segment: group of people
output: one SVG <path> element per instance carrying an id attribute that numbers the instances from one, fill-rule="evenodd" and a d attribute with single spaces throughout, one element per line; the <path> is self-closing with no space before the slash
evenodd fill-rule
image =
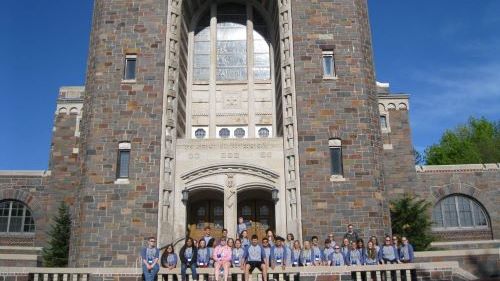
<path id="1" fill-rule="evenodd" d="M 168 245 L 162 255 L 155 246 L 154 236 L 148 239 L 149 246 L 141 251 L 145 281 L 153 281 L 159 270 L 159 265 L 169 269 L 175 269 L 180 261 L 182 279 L 186 281 L 186 270 L 190 267 L 193 280 L 198 280 L 197 268 L 214 268 L 215 280 L 219 281 L 220 275 L 227 281 L 230 273 L 230 268 L 240 268 L 245 274 L 245 280 L 248 281 L 251 273 L 256 267 L 262 272 L 263 280 L 267 281 L 268 269 L 304 266 L 343 266 L 372 265 L 388 263 L 408 263 L 414 260 L 413 248 L 406 237 L 386 236 L 381 246 L 376 237 L 372 235 L 366 244 L 353 229 L 353 225 L 349 224 L 341 243 L 337 243 L 332 232 L 324 241 L 324 247 L 320 247 L 318 237 L 314 236 L 309 240 L 304 241 L 302 245 L 291 233 L 285 238 L 275 235 L 271 229 L 266 231 L 266 235 L 260 242 L 256 234 L 249 237 L 243 218 L 239 218 L 238 239 L 228 238 L 226 228 L 222 232 L 221 238 L 217 240 L 211 236 L 211 227 L 205 227 L 203 237 L 198 240 L 187 238 L 178 255 L 175 253 L 173 245 Z"/>

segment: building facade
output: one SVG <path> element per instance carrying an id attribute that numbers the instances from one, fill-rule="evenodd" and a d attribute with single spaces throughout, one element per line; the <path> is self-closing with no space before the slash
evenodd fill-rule
<path id="1" fill-rule="evenodd" d="M 71 205 L 73 219 L 71 246 L 71 265 L 82 267 L 133 265 L 146 236 L 156 236 L 161 246 L 182 241 L 188 235 L 199 239 L 205 226 L 210 226 L 216 237 L 224 227 L 234 237 L 239 215 L 252 222 L 248 230 L 261 236 L 268 227 L 281 234 L 293 233 L 299 240 L 334 232 L 340 237 L 348 223 L 353 223 L 363 237 L 390 233 L 389 202 L 408 192 L 433 201 L 434 232 L 443 239 L 490 239 L 500 237 L 499 198 L 500 168 L 498 164 L 452 166 L 415 166 L 408 115 L 409 104 L 407 95 L 389 93 L 389 85 L 376 82 L 366 0 L 337 0 L 318 2 L 295 0 L 243 1 L 147 0 L 95 0 L 86 82 L 84 87 L 63 87 L 60 91 L 55 117 L 49 172 L 0 171 L 1 235 L 5 245 L 43 246 L 47 239 L 45 232 L 59 202 L 64 201 Z"/>

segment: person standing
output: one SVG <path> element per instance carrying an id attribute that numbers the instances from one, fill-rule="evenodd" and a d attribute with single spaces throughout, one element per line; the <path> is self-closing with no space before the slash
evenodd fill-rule
<path id="1" fill-rule="evenodd" d="M 243 230 L 247 230 L 247 226 L 245 222 L 244 223 L 244 219 L 243 217 L 239 217 L 238 219 L 237 232 L 238 237 L 240 236 L 243 231 Z"/>
<path id="2" fill-rule="evenodd" d="M 227 281 L 229 274 L 229 269 L 231 264 L 232 256 L 231 248 L 226 244 L 226 237 L 222 237 L 219 241 L 218 245 L 214 248 L 213 252 L 214 268 L 215 280 L 218 281 L 221 269 L 223 272 L 224 280 Z"/>
<path id="3" fill-rule="evenodd" d="M 159 270 L 159 263 L 158 265 L 160 251 L 156 246 L 156 241 L 155 237 L 148 237 L 148 243 L 147 247 L 142 248 L 141 251 L 142 267 L 145 281 L 153 281 L 157 275 Z"/>
<path id="4" fill-rule="evenodd" d="M 214 247 L 214 243 L 215 239 L 211 236 L 211 230 L 210 226 L 206 226 L 204 229 L 204 235 L 203 239 L 205 240 L 205 244 L 207 248 L 211 248 Z"/>
<path id="5" fill-rule="evenodd" d="M 362 249 L 358 249 L 357 244 L 357 242 L 353 241 L 351 244 L 351 248 L 348 253 L 347 257 L 347 261 L 348 265 L 352 266 L 357 265 L 363 265 L 364 263 L 363 257 L 363 253 Z"/>
<path id="6" fill-rule="evenodd" d="M 409 263 L 413 262 L 414 258 L 414 251 L 413 247 L 409 242 L 407 238 L 408 237 L 402 236 L 401 238 L 402 244 L 399 250 L 400 257 L 400 261 L 404 263 Z"/>
<path id="7" fill-rule="evenodd" d="M 300 257 L 301 265 L 304 266 L 312 266 L 313 264 L 313 255 L 310 243 L 311 242 L 306 240 L 305 242 L 304 240 L 304 245 L 303 249 L 301 253 L 301 259 Z"/>
<path id="8" fill-rule="evenodd" d="M 292 267 L 297 267 L 301 265 L 300 263 L 301 253 L 302 251 L 300 243 L 298 240 L 295 240 L 293 244 L 293 248 L 291 251 L 291 259 Z"/>
<path id="9" fill-rule="evenodd" d="M 245 281 L 249 281 L 250 274 L 252 273 L 255 268 L 259 268 L 262 272 L 263 280 L 267 281 L 267 269 L 269 265 L 265 256 L 265 252 L 262 246 L 258 244 L 258 237 L 254 233 L 251 240 L 251 245 L 246 248 L 245 253 L 245 259 L 246 257 L 245 266 Z"/>
<path id="10" fill-rule="evenodd" d="M 376 265 L 379 263 L 378 256 L 378 250 L 375 246 L 373 240 L 369 240 L 367 244 L 367 248 L 366 252 L 365 263 L 367 265 Z"/>
<path id="11" fill-rule="evenodd" d="M 356 242 L 359 238 L 357 232 L 355 232 L 352 224 L 349 224 L 347 228 L 347 232 L 345 233 L 344 238 L 346 238 L 350 241 L 348 242 L 351 243 L 354 241 Z"/>
<path id="12" fill-rule="evenodd" d="M 399 263 L 398 257 L 398 251 L 395 246 L 391 244 L 391 238 L 390 236 L 386 236 L 384 240 L 384 245 L 380 248 L 379 253 L 379 262 L 385 264 L 389 263 L 393 264 L 395 263 Z"/>
<path id="13" fill-rule="evenodd" d="M 331 247 L 331 241 L 330 239 L 326 239 L 324 243 L 326 243 L 323 245 L 325 245 L 322 253 L 323 259 L 323 265 L 328 266 L 330 265 L 331 261 L 331 255 L 334 251 L 334 247 Z"/>
<path id="14" fill-rule="evenodd" d="M 185 243 L 180 250 L 179 254 L 179 258 L 181 262 L 181 275 L 182 281 L 186 281 L 186 272 L 187 268 L 190 268 L 191 270 L 193 280 L 198 280 L 198 277 L 196 269 L 197 261 L 197 250 L 195 246 L 194 248 L 194 243 L 192 238 L 187 238 Z"/>
<path id="15" fill-rule="evenodd" d="M 334 252 L 332 253 L 330 257 L 330 261 L 332 266 L 344 266 L 346 263 L 344 254 L 343 254 L 339 245 L 336 245 L 334 248 Z"/>

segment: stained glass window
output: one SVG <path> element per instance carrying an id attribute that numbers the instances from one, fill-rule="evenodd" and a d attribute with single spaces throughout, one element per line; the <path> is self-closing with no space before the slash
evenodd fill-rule
<path id="1" fill-rule="evenodd" d="M 476 201 L 468 197 L 459 195 L 452 195 L 443 199 L 436 204 L 433 210 L 433 220 L 435 228 L 471 228 L 488 226 L 486 212 Z"/>
<path id="2" fill-rule="evenodd" d="M 12 200 L 0 202 L 0 232 L 8 232 L 12 233 L 27 232 L 35 232 L 35 224 L 31 212 L 27 206 L 21 202 Z"/>

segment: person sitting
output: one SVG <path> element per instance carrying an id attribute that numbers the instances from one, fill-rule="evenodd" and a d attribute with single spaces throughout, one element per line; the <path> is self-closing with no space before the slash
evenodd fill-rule
<path id="1" fill-rule="evenodd" d="M 301 253 L 301 259 L 300 259 L 302 267 L 303 266 L 312 266 L 313 264 L 313 255 L 310 243 L 308 240 L 304 241 L 304 247 Z"/>
<path id="2" fill-rule="evenodd" d="M 242 247 L 241 241 L 240 239 L 236 239 L 235 242 L 235 246 L 232 250 L 232 265 L 235 269 L 236 268 L 240 267 L 242 271 L 244 270 L 244 266 L 243 262 L 245 257 L 244 256 L 244 250 Z"/>
<path id="3" fill-rule="evenodd" d="M 270 257 L 271 263 L 271 268 L 273 269 L 277 266 L 282 268 L 284 270 L 287 264 L 287 250 L 285 246 L 283 245 L 284 243 L 284 238 L 280 237 L 276 237 L 276 244 L 271 249 Z"/>
<path id="4" fill-rule="evenodd" d="M 326 239 L 324 243 L 325 246 L 324 247 L 322 254 L 323 259 L 322 262 L 323 265 L 327 266 L 331 265 L 331 259 L 330 257 L 331 255 L 334 251 L 334 247 L 331 247 L 331 241 L 330 239 Z"/>
<path id="5" fill-rule="evenodd" d="M 222 237 L 219 241 L 218 245 L 214 248 L 213 253 L 215 280 L 218 281 L 221 270 L 223 272 L 224 280 L 227 281 L 229 274 L 229 270 L 231 263 L 232 257 L 232 253 L 230 247 L 226 243 L 226 237 Z"/>
<path id="6" fill-rule="evenodd" d="M 178 258 L 174 251 L 173 245 L 172 244 L 168 244 L 170 245 L 167 245 L 165 250 L 161 257 L 161 265 L 169 270 L 171 270 L 175 268 L 177 264 Z"/>
<path id="7" fill-rule="evenodd" d="M 346 257 L 348 265 L 354 266 L 355 265 L 363 265 L 364 263 L 364 258 L 362 249 L 358 249 L 357 244 L 357 242 L 353 241 L 351 244 L 351 248 L 348 253 L 347 258 Z"/>
<path id="8" fill-rule="evenodd" d="M 185 243 L 180 250 L 179 254 L 179 258 L 181 262 L 181 275 L 182 281 L 186 281 L 186 272 L 187 268 L 190 268 L 191 270 L 193 280 L 198 280 L 198 277 L 196 269 L 197 261 L 197 250 L 195 246 L 194 248 L 194 243 L 192 238 L 187 238 Z"/>
<path id="9" fill-rule="evenodd" d="M 398 251 L 395 246 L 394 247 L 391 243 L 391 238 L 390 236 L 386 236 L 384 240 L 384 245 L 380 248 L 379 253 L 379 262 L 387 264 L 388 263 L 394 264 L 395 263 L 399 263 L 399 260 Z"/>
<path id="10" fill-rule="evenodd" d="M 237 235 L 240 236 L 243 231 L 243 230 L 247 230 L 247 226 L 245 222 L 244 223 L 244 219 L 243 217 L 239 217 L 238 220 L 237 231 Z"/>
<path id="11" fill-rule="evenodd" d="M 404 263 L 409 263 L 413 262 L 414 258 L 414 251 L 413 247 L 409 242 L 409 241 L 406 236 L 402 236 L 401 238 L 402 244 L 399 250 L 400 257 L 400 261 Z"/>
<path id="12" fill-rule="evenodd" d="M 251 245 L 246 248 L 245 253 L 245 281 L 249 281 L 250 274 L 252 273 L 255 268 L 259 268 L 262 272 L 263 280 L 267 281 L 267 274 L 268 262 L 265 255 L 265 252 L 262 246 L 258 244 L 258 239 L 257 235 L 252 235 Z"/>
<path id="13" fill-rule="evenodd" d="M 365 264 L 368 265 L 376 265 L 379 263 L 378 254 L 378 250 L 375 246 L 373 240 L 369 240 L 367 244 L 367 247 L 365 259 Z"/>
<path id="14" fill-rule="evenodd" d="M 297 267 L 301 265 L 300 263 L 301 251 L 302 253 L 300 242 L 297 240 L 295 240 L 293 245 L 293 249 L 291 251 L 291 257 L 292 267 Z"/>
<path id="15" fill-rule="evenodd" d="M 334 247 L 334 251 L 331 255 L 330 258 L 330 262 L 332 266 L 344 266 L 346 263 L 344 254 L 343 254 L 339 245 L 337 245 Z"/>
<path id="16" fill-rule="evenodd" d="M 145 281 L 153 281 L 157 275 L 159 270 L 159 264 L 158 266 L 159 256 L 159 250 L 156 246 L 156 239 L 153 237 L 148 237 L 148 246 L 141 249 L 141 255 L 142 267 Z"/>
<path id="17" fill-rule="evenodd" d="M 210 258 L 209 257 L 209 252 L 207 247 L 206 249 L 206 243 L 204 239 L 203 238 L 199 240 L 198 244 L 199 246 L 197 252 L 197 261 L 198 267 L 202 268 L 206 268 L 209 266 L 209 262 Z"/>
<path id="18" fill-rule="evenodd" d="M 314 260 L 313 259 L 313 264 L 316 266 L 318 266 L 322 264 L 322 260 L 323 260 L 321 249 L 319 247 L 319 240 L 317 236 L 312 236 L 312 245 L 311 247 Z"/>

